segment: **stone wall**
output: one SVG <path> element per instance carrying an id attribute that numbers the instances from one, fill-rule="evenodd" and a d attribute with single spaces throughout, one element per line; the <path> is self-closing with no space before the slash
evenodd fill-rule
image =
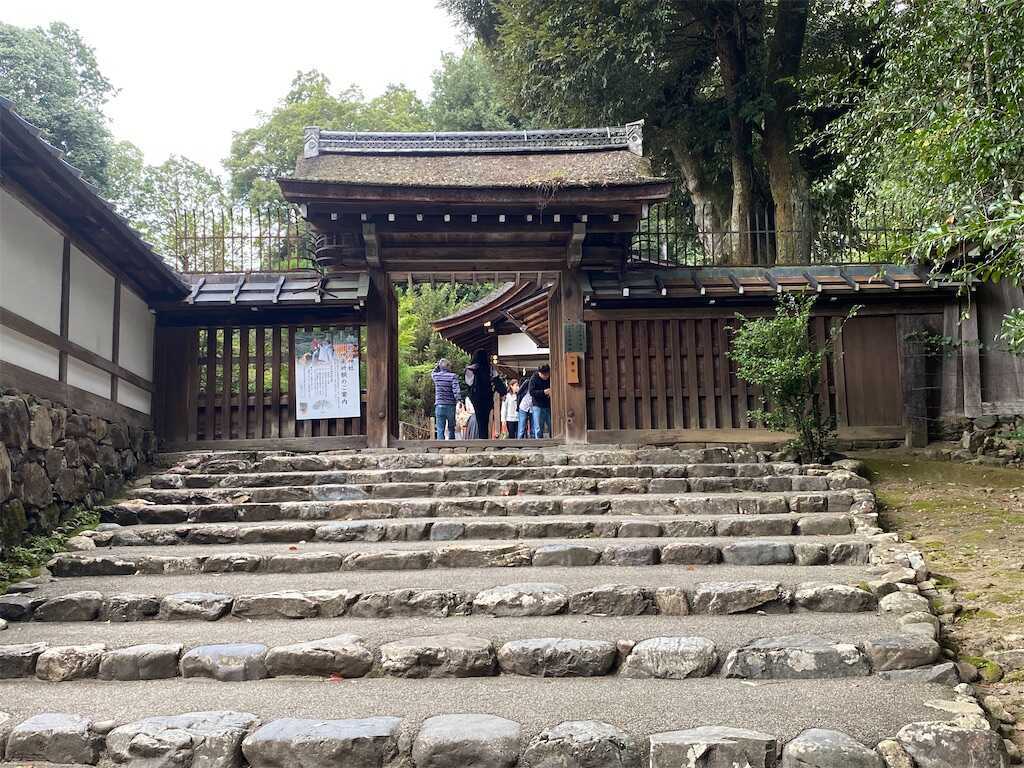
<path id="1" fill-rule="evenodd" d="M 924 453 L 929 458 L 967 462 L 995 466 L 1023 467 L 1024 461 L 1024 415 L 1016 414 L 986 415 L 971 418 L 963 417 L 941 421 L 939 434 L 935 436 L 946 444 L 931 445 Z"/>
<path id="2" fill-rule="evenodd" d="M 135 476 L 140 465 L 148 463 L 156 449 L 155 434 L 150 430 L 94 416 L 14 390 L 4 390 L 0 396 L 0 558 L 29 535 L 46 533 L 54 529 L 77 507 L 90 507 L 116 492 L 125 480 Z"/>

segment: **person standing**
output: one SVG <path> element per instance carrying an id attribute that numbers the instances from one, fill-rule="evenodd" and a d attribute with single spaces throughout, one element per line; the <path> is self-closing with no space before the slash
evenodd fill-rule
<path id="1" fill-rule="evenodd" d="M 440 358 L 431 375 L 435 388 L 435 414 L 436 436 L 438 440 L 455 439 L 456 419 L 456 405 L 461 399 L 461 392 L 457 376 L 450 369 L 450 362 L 445 358 Z"/>
<path id="2" fill-rule="evenodd" d="M 501 418 L 506 427 L 508 439 L 517 439 L 519 436 L 518 426 L 519 422 L 518 413 L 518 405 L 519 401 L 517 396 L 519 388 L 519 383 L 514 378 L 508 386 L 508 391 L 505 395 L 502 401 L 501 414 Z"/>
<path id="3" fill-rule="evenodd" d="M 534 436 L 537 440 L 543 437 L 545 425 L 549 438 L 552 433 L 551 411 L 550 398 L 551 393 L 550 368 L 549 364 L 542 364 L 530 379 L 528 393 L 532 400 L 531 407 L 531 418 Z"/>
<path id="4" fill-rule="evenodd" d="M 481 349 L 475 352 L 471 363 L 466 369 L 465 378 L 469 393 L 469 397 L 475 414 L 476 430 L 473 436 L 479 439 L 489 439 L 490 414 L 493 409 L 493 396 L 495 392 L 502 396 L 506 394 L 506 388 L 503 381 L 491 367 L 487 352 Z"/>
<path id="5" fill-rule="evenodd" d="M 527 376 L 524 369 L 524 374 L 522 380 L 518 382 L 517 403 L 517 434 L 520 439 L 525 439 L 532 436 L 531 412 L 532 400 L 529 396 L 529 388 L 530 376 Z"/>

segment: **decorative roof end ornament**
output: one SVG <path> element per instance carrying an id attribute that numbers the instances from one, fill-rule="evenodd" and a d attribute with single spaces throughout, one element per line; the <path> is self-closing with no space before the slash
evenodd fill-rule
<path id="1" fill-rule="evenodd" d="M 316 126 L 308 126 L 304 128 L 303 158 L 309 158 L 317 157 L 319 155 L 320 143 L 320 135 L 321 129 Z"/>
<path id="2" fill-rule="evenodd" d="M 627 135 L 627 144 L 630 151 L 639 156 L 643 156 L 643 131 L 644 119 L 625 124 Z"/>

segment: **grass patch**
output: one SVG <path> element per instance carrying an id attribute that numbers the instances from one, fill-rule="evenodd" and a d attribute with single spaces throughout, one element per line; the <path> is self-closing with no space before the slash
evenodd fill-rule
<path id="1" fill-rule="evenodd" d="M 84 530 L 93 528 L 101 522 L 98 510 L 79 508 L 50 534 L 29 537 L 21 546 L 12 548 L 9 557 L 0 563 L 0 594 L 6 591 L 8 585 L 31 577 L 56 554 L 64 550 L 67 540 Z"/>

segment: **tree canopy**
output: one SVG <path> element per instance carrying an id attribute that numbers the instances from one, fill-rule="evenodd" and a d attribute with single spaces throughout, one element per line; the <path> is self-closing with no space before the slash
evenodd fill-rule
<path id="1" fill-rule="evenodd" d="M 44 138 L 64 152 L 69 163 L 82 170 L 88 180 L 106 189 L 112 149 L 112 139 L 103 110 L 104 105 L 115 92 L 113 85 L 99 70 L 93 49 L 87 45 L 77 31 L 62 23 L 53 23 L 48 27 L 22 28 L 0 22 L 0 94 L 11 99 L 22 116 L 42 130 Z"/>

